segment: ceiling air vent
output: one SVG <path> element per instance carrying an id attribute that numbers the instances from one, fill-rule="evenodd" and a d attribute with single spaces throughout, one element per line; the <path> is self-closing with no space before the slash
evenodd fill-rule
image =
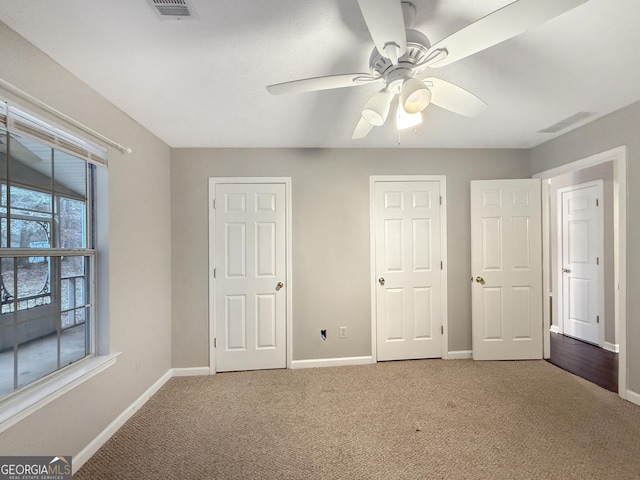
<path id="1" fill-rule="evenodd" d="M 569 127 L 595 114 L 591 112 L 579 112 L 546 128 L 539 131 L 538 133 L 556 133 Z"/>
<path id="2" fill-rule="evenodd" d="M 190 1 L 186 0 L 148 0 L 154 11 L 158 16 L 160 18 L 164 20 L 175 19 L 179 20 L 188 19 L 194 19 L 196 16 Z"/>

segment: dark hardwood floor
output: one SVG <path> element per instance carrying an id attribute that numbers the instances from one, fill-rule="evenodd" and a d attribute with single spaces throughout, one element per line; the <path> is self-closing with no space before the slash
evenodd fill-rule
<path id="1" fill-rule="evenodd" d="M 551 333 L 551 354 L 549 362 L 563 369 L 588 380 L 610 391 L 618 393 L 618 354 L 605 350 L 593 345 L 559 334 Z"/>

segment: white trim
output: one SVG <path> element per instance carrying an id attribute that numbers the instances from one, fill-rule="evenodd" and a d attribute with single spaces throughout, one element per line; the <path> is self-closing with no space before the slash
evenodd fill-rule
<path id="1" fill-rule="evenodd" d="M 291 369 L 296 369 L 326 367 L 361 365 L 376 363 L 372 356 L 361 356 L 359 357 L 349 357 L 337 358 L 319 359 L 297 360 L 292 361 Z"/>
<path id="2" fill-rule="evenodd" d="M 448 253 L 447 248 L 448 242 L 447 211 L 446 176 L 438 176 L 440 183 L 440 192 L 442 200 L 440 215 L 441 213 L 441 259 L 443 263 L 443 267 L 441 271 L 441 320 L 443 328 L 442 348 L 443 354 L 442 359 L 449 359 L 448 352 L 449 345 L 448 338 L 448 291 L 447 287 L 448 283 Z"/>
<path id="3" fill-rule="evenodd" d="M 210 369 L 207 365 L 202 367 L 177 368 L 171 369 L 171 377 L 196 376 L 206 376 L 210 374 Z"/>
<path id="4" fill-rule="evenodd" d="M 216 374 L 214 341 L 216 334 L 215 330 L 214 299 L 215 240 L 215 210 L 213 206 L 215 199 L 215 184 L 229 184 L 233 183 L 246 184 L 272 184 L 277 183 L 285 185 L 285 191 L 286 267 L 286 361 L 287 368 L 292 368 L 293 348 L 293 279 L 292 256 L 293 249 L 292 240 L 292 186 L 291 177 L 210 177 L 208 194 L 209 228 L 209 282 L 208 286 L 209 308 L 209 374 Z"/>
<path id="5" fill-rule="evenodd" d="M 546 179 L 589 167 L 610 161 L 622 158 L 626 159 L 627 147 L 625 146 L 620 146 L 607 151 L 603 152 L 581 159 L 544 171 L 532 175 L 532 178 Z"/>
<path id="6" fill-rule="evenodd" d="M 371 347 L 372 359 L 377 360 L 377 313 L 376 293 L 377 289 L 375 283 L 375 274 L 376 270 L 375 265 L 375 253 L 376 249 L 375 234 L 374 209 L 375 199 L 374 177 L 370 175 L 370 200 L 369 204 L 370 214 L 370 276 L 371 279 L 370 284 L 371 339 Z"/>
<path id="7" fill-rule="evenodd" d="M 552 333 L 560 334 L 560 330 L 559 326 L 555 325 L 551 325 L 549 329 Z M 544 357 L 547 358 L 549 357 Z"/>
<path id="8" fill-rule="evenodd" d="M 626 395 L 626 400 L 627 400 L 635 404 L 640 406 L 640 394 L 632 391 L 631 390 L 627 390 Z"/>
<path id="9" fill-rule="evenodd" d="M 450 360 L 471 359 L 472 357 L 472 350 L 464 350 L 460 351 L 453 351 L 447 352 L 445 359 Z"/>
<path id="10" fill-rule="evenodd" d="M 564 317 L 564 277 L 562 273 L 565 262 L 564 255 L 564 205 L 563 194 L 596 186 L 598 197 L 601 203 L 601 208 L 597 209 L 594 219 L 600 232 L 600 237 L 597 243 L 597 255 L 601 260 L 600 267 L 597 271 L 597 285 L 598 291 L 597 300 L 598 304 L 597 313 L 601 320 L 598 325 L 598 346 L 603 347 L 605 339 L 605 325 L 606 319 L 604 313 L 605 294 L 604 273 L 605 260 L 604 243 L 604 182 L 602 178 L 556 189 L 556 195 L 557 251 L 557 260 L 556 271 L 551 273 L 557 275 L 558 291 L 556 297 L 557 322 L 560 334 L 565 332 Z M 582 338 L 576 337 L 580 340 L 586 340 Z M 545 244 L 551 243 L 545 240 Z"/>
<path id="11" fill-rule="evenodd" d="M 552 296 L 550 280 L 549 276 L 544 274 L 544 262 L 550 259 L 550 242 L 548 241 L 550 237 L 549 212 L 550 207 L 549 192 L 549 180 L 545 181 L 541 181 L 541 220 L 542 249 L 543 273 L 542 277 L 543 325 L 543 359 L 550 359 L 550 336 L 549 332 L 554 331 L 557 326 L 551 324 L 551 316 Z"/>
<path id="12" fill-rule="evenodd" d="M 213 346 L 215 341 L 215 329 L 214 325 L 215 321 L 214 313 L 215 309 L 214 294 L 215 250 L 214 240 L 215 238 L 215 211 L 214 207 L 215 197 L 215 180 L 209 177 L 208 196 L 208 201 L 207 208 L 209 213 L 208 218 L 208 264 L 209 268 L 208 275 L 208 308 L 209 330 L 209 340 L 208 344 L 209 350 L 209 362 L 210 374 L 216 374 L 215 353 Z"/>
<path id="13" fill-rule="evenodd" d="M 377 309 L 376 302 L 375 245 L 375 223 L 374 212 L 375 190 L 374 186 L 375 182 L 398 182 L 435 181 L 439 182 L 440 194 L 442 201 L 440 208 L 441 258 L 443 265 L 441 272 L 441 324 L 443 328 L 441 351 L 443 358 L 448 359 L 448 294 L 447 287 L 448 283 L 447 224 L 447 214 L 446 175 L 371 175 L 370 180 L 370 262 L 371 291 L 370 295 L 371 309 L 371 350 L 373 359 L 377 359 L 377 328 L 376 315 Z"/>
<path id="14" fill-rule="evenodd" d="M 28 387 L 3 401 L 0 407 L 0 433 L 11 427 L 76 387 L 115 364 L 119 353 L 88 358 L 62 371 L 55 373 L 49 378 Z"/>
<path id="15" fill-rule="evenodd" d="M 73 474 L 75 474 L 121 427 L 172 377 L 172 370 L 170 369 L 128 407 L 82 450 L 78 454 L 73 456 Z"/>
<path id="16" fill-rule="evenodd" d="M 534 178 L 548 179 L 566 173 L 607 162 L 612 160 L 614 167 L 613 195 L 614 225 L 614 284 L 619 287 L 615 290 L 615 337 L 619 347 L 619 363 L 618 374 L 619 396 L 625 399 L 629 399 L 629 395 L 634 393 L 627 390 L 628 380 L 626 325 L 627 327 L 627 146 L 622 146 L 548 170 L 533 175 Z M 543 258 L 543 278 L 548 277 L 550 265 L 548 256 Z M 550 312 L 544 311 L 544 324 L 549 324 Z M 550 341 L 549 335 L 545 334 L 545 343 Z M 546 219 L 548 223 L 548 214 Z"/>

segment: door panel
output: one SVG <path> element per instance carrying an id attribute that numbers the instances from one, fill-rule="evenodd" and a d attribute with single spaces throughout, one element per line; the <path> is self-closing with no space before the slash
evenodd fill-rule
<path id="1" fill-rule="evenodd" d="M 225 328 L 227 336 L 226 341 L 227 350 L 246 350 L 246 329 L 247 325 L 246 310 L 246 296 L 242 295 L 229 295 L 224 299 L 226 300 L 225 319 Z"/>
<path id="2" fill-rule="evenodd" d="M 430 242 L 432 234 L 431 233 L 431 219 L 413 219 L 413 234 L 412 249 L 414 271 L 427 271 L 431 270 L 431 261 L 432 259 L 430 254 L 431 248 Z"/>
<path id="3" fill-rule="evenodd" d="M 483 270 L 501 270 L 502 266 L 502 254 L 503 250 L 502 245 L 502 218 L 482 218 L 483 232 L 482 238 L 483 252 Z"/>
<path id="4" fill-rule="evenodd" d="M 541 208 L 540 181 L 535 179 L 471 181 L 472 298 L 473 359 L 478 360 L 542 359 L 542 343 Z"/>
<path id="5" fill-rule="evenodd" d="M 488 287 L 482 289 L 483 299 L 483 308 L 484 306 L 483 315 L 485 320 L 483 324 L 483 340 L 499 340 L 503 338 L 502 326 L 503 322 L 502 313 L 502 289 L 499 287 Z"/>
<path id="6" fill-rule="evenodd" d="M 226 223 L 224 227 L 226 231 L 226 240 L 225 245 L 228 246 L 225 257 L 226 263 L 226 268 L 225 273 L 228 278 L 246 278 L 246 267 L 245 263 L 246 259 L 246 225 L 243 223 Z"/>
<path id="7" fill-rule="evenodd" d="M 385 341 L 400 341 L 405 340 L 404 333 L 404 289 L 400 288 L 387 288 L 384 292 L 386 302 L 386 319 L 393 319 L 393 321 L 385 321 L 383 331 L 386 331 Z"/>
<path id="8" fill-rule="evenodd" d="M 599 324 L 600 314 L 600 260 L 603 256 L 603 229 L 602 206 L 599 199 L 602 199 L 602 181 L 559 190 L 559 203 L 562 209 L 560 218 L 561 222 L 562 247 L 560 260 L 562 271 L 562 305 L 561 309 L 563 333 L 594 344 L 600 344 L 601 329 Z"/>
<path id="9" fill-rule="evenodd" d="M 242 184 L 220 183 L 215 186 L 216 209 L 215 214 L 215 257 L 216 273 L 214 285 L 214 305 L 216 336 L 216 371 L 286 368 L 286 289 L 285 184 Z"/>
<path id="10" fill-rule="evenodd" d="M 431 314 L 432 312 L 431 287 L 415 287 L 413 290 L 413 300 L 414 310 L 413 312 L 414 328 L 415 339 L 430 339 L 433 331 Z"/>
<path id="11" fill-rule="evenodd" d="M 440 185 L 439 181 L 375 181 L 374 186 L 374 217 L 376 288 L 376 336 L 377 360 L 392 360 L 442 357 L 441 310 L 441 241 Z"/>
<path id="12" fill-rule="evenodd" d="M 257 296 L 256 315 L 258 328 L 257 345 L 257 349 L 270 348 L 276 348 L 275 336 L 277 320 L 276 315 L 276 306 L 277 300 L 275 294 L 261 294 Z"/>
<path id="13" fill-rule="evenodd" d="M 274 222 L 266 223 L 256 223 L 257 234 L 256 235 L 257 246 L 256 251 L 257 255 L 256 270 L 257 277 L 267 277 L 274 278 L 276 274 L 276 254 L 277 250 L 276 239 L 276 225 Z"/>

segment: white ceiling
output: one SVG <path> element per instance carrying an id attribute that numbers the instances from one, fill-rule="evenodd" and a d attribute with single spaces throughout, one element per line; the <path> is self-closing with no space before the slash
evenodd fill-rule
<path id="1" fill-rule="evenodd" d="M 350 140 L 365 101 L 379 89 L 378 84 L 285 96 L 271 96 L 265 85 L 314 76 L 368 71 L 368 59 L 373 46 L 356 0 L 192 0 L 197 20 L 160 20 L 146 0 L 19 0 L 0 0 L 0 19 L 172 147 L 397 147 L 437 147 L 495 147 L 530 148 L 555 136 L 536 132 L 583 110 L 595 114 L 577 126 L 640 100 L 640 0 L 592 0 L 515 38 L 441 69 L 432 69 L 430 73 L 461 86 L 488 102 L 488 108 L 476 118 L 465 118 L 431 105 L 425 112 L 425 122 L 416 130 L 397 132 L 392 122 L 373 130 L 365 140 Z M 412 0 L 419 12 L 414 26 L 435 42 L 509 2 L 505 0 Z"/>

